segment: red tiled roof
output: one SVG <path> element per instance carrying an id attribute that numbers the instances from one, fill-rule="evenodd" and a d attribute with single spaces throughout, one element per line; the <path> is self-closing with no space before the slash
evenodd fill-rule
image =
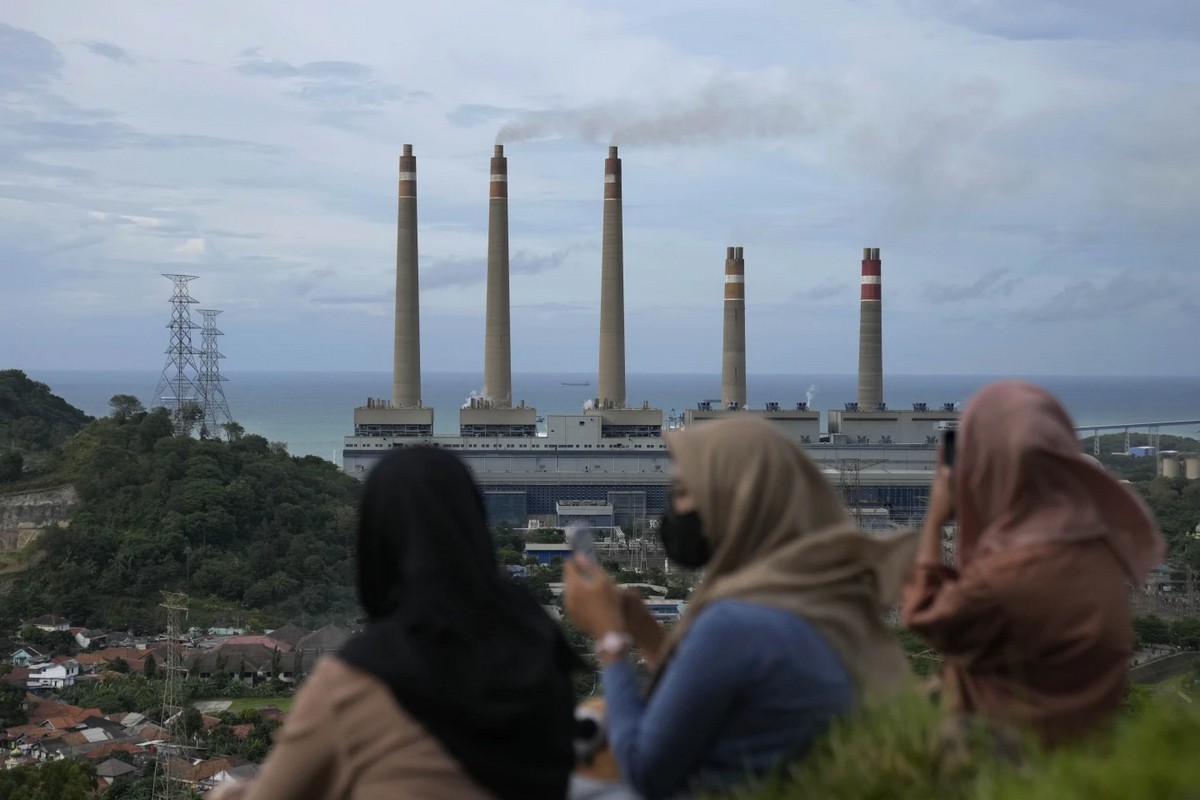
<path id="1" fill-rule="evenodd" d="M 236 737 L 240 740 L 246 739 L 252 731 L 254 726 L 251 724 L 241 724 L 232 726 L 231 725 L 231 730 Z"/>
<path id="2" fill-rule="evenodd" d="M 90 760 L 103 760 L 111 756 L 113 752 L 121 751 L 133 754 L 143 752 L 143 748 L 131 743 L 114 743 L 101 744 L 90 750 L 84 756 Z"/>
<path id="3" fill-rule="evenodd" d="M 294 648 L 291 644 L 262 635 L 246 635 L 230 637 L 217 648 L 218 652 L 227 645 L 241 645 L 258 644 L 271 649 L 278 649 L 282 652 L 289 652 Z"/>
<path id="4" fill-rule="evenodd" d="M 5 675 L 2 680 L 6 682 L 18 685 L 23 685 L 27 684 L 30 672 L 29 668 L 13 668 L 10 672 Z"/>
<path id="5" fill-rule="evenodd" d="M 226 756 L 206 760 L 189 766 L 178 774 L 185 781 L 195 783 L 211 778 L 220 772 L 247 763 L 244 759 Z"/>

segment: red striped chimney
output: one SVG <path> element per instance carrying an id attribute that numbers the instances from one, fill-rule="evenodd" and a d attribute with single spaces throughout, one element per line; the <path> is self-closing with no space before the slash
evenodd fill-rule
<path id="1" fill-rule="evenodd" d="M 881 260 L 879 248 L 864 248 L 861 269 L 860 336 L 858 394 L 858 405 L 860 410 L 871 411 L 879 407 L 883 402 L 882 327 Z"/>

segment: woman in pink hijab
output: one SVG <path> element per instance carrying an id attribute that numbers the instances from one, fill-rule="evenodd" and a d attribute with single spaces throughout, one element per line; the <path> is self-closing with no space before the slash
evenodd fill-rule
<path id="1" fill-rule="evenodd" d="M 952 705 L 961 711 L 1034 731 L 1048 745 L 1071 740 L 1096 728 L 1122 707 L 1133 644 L 1127 585 L 1139 585 L 1164 556 L 1164 542 L 1147 507 L 1096 462 L 1082 455 L 1069 415 L 1051 394 L 1026 382 L 1006 381 L 985 386 L 968 404 L 957 435 L 957 455 L 953 467 L 938 465 L 917 562 L 902 599 L 904 623 L 943 654 L 945 691 Z M 956 569 L 942 564 L 943 526 L 957 517 Z"/>

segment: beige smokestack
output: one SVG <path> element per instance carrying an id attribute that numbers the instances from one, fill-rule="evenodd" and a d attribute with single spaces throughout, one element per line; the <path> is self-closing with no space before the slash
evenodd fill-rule
<path id="1" fill-rule="evenodd" d="M 621 166 L 617 147 L 611 146 L 608 151 L 605 168 L 602 250 L 602 271 L 598 398 L 601 404 L 624 408 L 626 398 L 625 383 L 624 313 L 623 304 L 623 252 Z"/>
<path id="2" fill-rule="evenodd" d="M 487 288 L 484 385 L 484 395 L 495 407 L 506 408 L 511 407 L 511 352 L 507 167 L 502 145 L 496 145 L 491 161 L 488 236 Z"/>
<path id="3" fill-rule="evenodd" d="M 881 296 L 881 263 L 879 248 L 864 248 L 861 275 L 859 374 L 858 387 L 858 405 L 860 410 L 875 410 L 883 401 L 882 329 Z"/>
<path id="4" fill-rule="evenodd" d="M 417 227 L 416 164 L 411 144 L 405 144 L 399 161 L 398 208 L 396 271 L 395 324 L 393 389 L 393 405 L 400 408 L 418 408 L 421 404 L 419 320 L 419 293 Z"/>
<path id="5" fill-rule="evenodd" d="M 724 314 L 722 370 L 722 408 L 728 408 L 733 404 L 738 408 L 744 408 L 746 403 L 745 297 L 743 247 L 728 247 L 726 252 L 724 287 Z"/>

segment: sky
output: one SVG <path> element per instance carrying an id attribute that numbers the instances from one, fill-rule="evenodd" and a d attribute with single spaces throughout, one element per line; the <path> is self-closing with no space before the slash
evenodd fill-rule
<path id="1" fill-rule="evenodd" d="M 724 248 L 745 247 L 749 373 L 845 374 L 857 369 L 858 281 L 862 247 L 882 249 L 885 370 L 911 374 L 1199 374 L 1200 295 L 1192 260 L 1200 248 L 1200 17 L 1189 0 L 938 0 L 569 2 L 206 2 L 202 4 L 64 0 L 0 7 L 0 368 L 160 370 L 168 343 L 170 273 L 190 273 L 195 308 L 218 308 L 228 370 L 390 370 L 397 156 L 411 142 L 418 162 L 422 358 L 425 371 L 482 371 L 488 165 L 494 142 L 509 155 L 514 372 L 595 372 L 598 348 L 603 161 L 609 144 L 618 144 L 623 158 L 627 367 L 630 372 L 720 372 Z"/>

